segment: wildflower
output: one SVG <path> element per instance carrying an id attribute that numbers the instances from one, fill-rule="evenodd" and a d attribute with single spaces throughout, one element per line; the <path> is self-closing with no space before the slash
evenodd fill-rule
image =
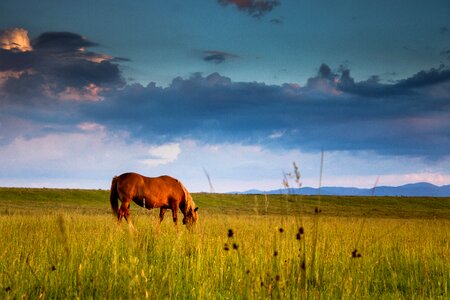
<path id="1" fill-rule="evenodd" d="M 237 250 L 238 249 L 238 245 L 236 243 L 232 243 L 234 244 L 232 245 L 234 250 Z"/>
<path id="2" fill-rule="evenodd" d="M 278 251 L 274 251 L 274 257 L 278 256 Z"/>
<path id="3" fill-rule="evenodd" d="M 283 228 L 279 228 L 279 232 L 282 233 L 284 232 L 284 229 Z"/>
<path id="4" fill-rule="evenodd" d="M 234 233 L 232 229 L 229 229 L 228 232 L 228 237 L 231 238 L 233 237 Z"/>
<path id="5" fill-rule="evenodd" d="M 360 252 L 359 254 L 356 248 L 353 252 L 352 250 L 352 258 L 360 258 L 361 256 Z"/>
<path id="6" fill-rule="evenodd" d="M 224 245 L 224 249 L 225 251 L 229 251 L 230 250 L 228 244 L 225 243 Z"/>

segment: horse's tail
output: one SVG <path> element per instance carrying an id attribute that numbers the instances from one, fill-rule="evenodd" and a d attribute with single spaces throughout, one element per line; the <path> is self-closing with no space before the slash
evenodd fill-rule
<path id="1" fill-rule="evenodd" d="M 112 209 L 115 213 L 118 213 L 119 209 L 119 202 L 118 204 L 119 195 L 117 189 L 117 183 L 118 177 L 116 176 L 114 176 L 112 180 L 110 194 L 110 201 Z"/>

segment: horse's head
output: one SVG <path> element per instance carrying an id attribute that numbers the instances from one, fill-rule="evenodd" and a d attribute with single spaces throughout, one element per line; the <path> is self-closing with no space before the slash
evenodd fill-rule
<path id="1" fill-rule="evenodd" d="M 189 209 L 184 216 L 183 220 L 183 224 L 187 226 L 188 229 L 192 228 L 192 227 L 196 222 L 198 219 L 198 212 L 197 214 L 198 207 L 194 208 L 196 209 Z"/>

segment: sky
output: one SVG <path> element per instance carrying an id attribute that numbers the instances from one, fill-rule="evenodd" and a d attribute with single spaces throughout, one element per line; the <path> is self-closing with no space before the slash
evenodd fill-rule
<path id="1" fill-rule="evenodd" d="M 250 189 L 270 190 L 282 188 L 285 175 L 295 187 L 292 177 L 294 162 L 299 166 L 302 186 L 322 186 L 371 187 L 375 185 L 399 185 L 424 181 L 439 185 L 450 184 L 450 2 L 446 0 L 421 1 L 241 0 L 163 1 L 109 1 L 1 0 L 0 8 L 0 186 L 81 188 L 108 189 L 113 176 L 130 171 L 153 177 L 166 174 L 179 178 L 191 192 L 220 192 L 243 191 Z"/>

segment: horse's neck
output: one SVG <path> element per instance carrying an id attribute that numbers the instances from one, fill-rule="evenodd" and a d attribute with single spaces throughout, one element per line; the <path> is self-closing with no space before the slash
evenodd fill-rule
<path id="1" fill-rule="evenodd" d="M 185 202 L 181 202 L 180 205 L 180 209 L 185 216 L 187 212 L 188 214 L 188 211 L 190 207 L 190 206 L 187 201 L 183 201 Z"/>

